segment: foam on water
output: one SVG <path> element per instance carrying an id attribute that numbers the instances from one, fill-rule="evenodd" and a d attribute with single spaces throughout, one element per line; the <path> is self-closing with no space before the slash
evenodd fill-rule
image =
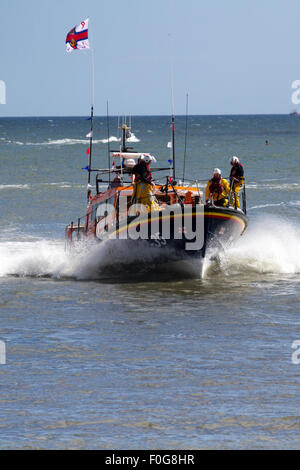
<path id="1" fill-rule="evenodd" d="M 60 146 L 79 145 L 77 144 L 88 145 L 89 143 L 89 139 L 77 139 L 71 138 L 53 139 L 49 139 L 43 142 L 23 142 L 15 140 L 9 140 L 5 138 L 1 138 L 6 144 L 10 144 L 32 146 Z M 109 142 L 120 142 L 122 138 L 114 136 L 110 136 L 109 138 L 99 139 L 94 139 L 92 144 L 106 144 Z M 126 142 L 135 143 L 141 142 L 139 141 L 141 140 L 137 138 L 133 132 Z"/>
<path id="2" fill-rule="evenodd" d="M 157 248 L 152 248 L 145 252 L 143 245 L 134 242 L 134 250 L 131 241 L 124 240 L 118 241 L 118 250 L 110 243 L 79 242 L 70 249 L 66 249 L 64 241 L 42 240 L 30 240 L 23 242 L 0 242 L 0 257 L 1 261 L 0 272 L 0 277 L 8 276 L 51 277 L 55 279 L 66 278 L 72 278 L 78 280 L 86 280 L 101 279 L 113 276 L 122 277 L 122 272 L 125 276 L 129 273 L 136 273 L 138 265 L 144 271 L 148 271 L 161 257 L 161 250 Z"/>
<path id="3" fill-rule="evenodd" d="M 8 144 L 22 145 L 33 146 L 38 146 L 43 145 L 41 146 L 55 145 L 59 146 L 64 145 L 79 145 L 77 144 L 87 145 L 90 143 L 89 139 L 72 139 L 67 138 L 63 139 L 49 139 L 44 142 L 20 142 L 16 140 L 10 140 L 2 139 Z M 111 136 L 109 139 L 94 139 L 92 144 L 106 144 L 109 142 L 118 142 L 122 141 L 120 137 Z M 140 140 L 133 134 L 130 135 L 132 136 L 127 139 L 127 142 L 140 142 Z"/>
<path id="4" fill-rule="evenodd" d="M 226 275 L 247 273 L 284 274 L 296 274 L 300 273 L 300 233 L 298 229 L 289 223 L 278 218 L 269 217 L 258 221 L 249 228 L 237 243 L 221 255 L 220 262 L 222 272 Z"/>
<path id="5" fill-rule="evenodd" d="M 91 279 L 95 277 L 97 269 L 101 264 L 105 264 L 105 260 L 103 254 L 104 246 L 98 246 L 98 253 L 94 246 L 89 247 L 87 244 L 81 244 L 71 251 L 65 249 L 65 245 L 63 241 L 39 240 L 35 241 L 15 242 L 5 242 L 0 244 L 0 256 L 1 260 L 0 277 L 9 275 L 18 276 L 62 278 Z"/>
<path id="6" fill-rule="evenodd" d="M 30 185 L 28 184 L 0 184 L 0 190 L 5 189 L 29 189 L 30 187 Z"/>
<path id="7" fill-rule="evenodd" d="M 298 191 L 300 187 L 300 183 L 296 182 L 290 182 L 282 183 L 280 179 L 275 182 L 271 182 L 269 183 L 264 181 L 260 182 L 251 182 L 246 184 L 246 190 L 251 189 L 258 190 L 256 189 L 273 190 L 279 190 L 294 191 L 292 190 Z"/>
<path id="8" fill-rule="evenodd" d="M 47 141 L 39 142 L 25 142 L 10 140 L 3 138 L 6 144 L 22 145 L 31 146 L 60 146 L 79 145 L 77 144 L 88 145 L 89 143 L 89 139 L 76 139 L 72 138 L 52 139 L 48 139 Z M 105 144 L 109 142 L 120 142 L 121 140 L 119 137 L 112 136 L 108 139 L 94 139 L 92 144 L 101 144 L 99 143 Z M 134 135 L 127 141 L 132 142 L 139 142 L 139 138 L 138 140 Z"/>
<path id="9" fill-rule="evenodd" d="M 131 135 L 127 140 L 128 142 L 135 143 L 140 142 L 140 139 L 137 138 L 134 133 L 131 133 Z"/>
<path id="10" fill-rule="evenodd" d="M 145 250 L 143 245 L 129 244 L 126 240 L 118 242 L 118 249 L 109 243 L 80 243 L 71 250 L 66 250 L 64 241 L 42 240 L 30 240 L 23 242 L 7 241 L 0 243 L 0 277 L 11 275 L 19 276 L 50 277 L 57 279 L 62 278 L 71 278 L 79 280 L 101 279 L 108 274 L 112 276 L 127 273 L 127 269 L 133 266 L 135 271 L 140 266 L 144 272 L 156 266 L 162 252 L 160 248 Z M 268 218 L 255 224 L 247 230 L 238 242 L 218 257 L 218 268 L 223 276 L 255 274 L 300 274 L 300 233 L 295 227 L 279 219 Z M 215 276 L 214 266 L 215 258 L 205 260 L 203 272 L 206 279 Z M 199 269 L 194 269 L 192 276 L 199 277 L 202 269 L 199 262 Z M 170 263 L 168 273 L 171 277 L 174 264 Z M 183 267 L 182 274 L 189 272 Z"/>

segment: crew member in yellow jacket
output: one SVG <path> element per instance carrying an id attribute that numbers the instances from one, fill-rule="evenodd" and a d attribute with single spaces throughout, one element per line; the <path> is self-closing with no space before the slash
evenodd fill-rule
<path id="1" fill-rule="evenodd" d="M 232 202 L 235 207 L 240 208 L 239 196 L 239 192 L 245 181 L 244 176 L 244 169 L 237 156 L 233 156 L 230 160 L 232 167 L 230 175 L 230 185 L 232 189 L 233 196 L 233 200 Z"/>
<path id="2" fill-rule="evenodd" d="M 213 171 L 212 179 L 209 180 L 207 184 L 205 194 L 205 198 L 206 202 L 213 199 L 214 205 L 219 206 L 224 206 L 228 205 L 228 196 L 230 192 L 230 185 L 226 179 L 222 178 L 220 169 L 216 168 Z"/>
<path id="3" fill-rule="evenodd" d="M 153 194 L 154 184 L 152 181 L 152 174 L 150 168 L 150 164 L 153 158 L 149 155 L 145 154 L 140 157 L 137 164 L 133 167 L 132 172 L 134 176 L 133 194 L 132 195 L 131 204 L 142 204 L 146 207 L 148 211 L 155 210 L 159 210 L 159 206 L 156 202 Z"/>

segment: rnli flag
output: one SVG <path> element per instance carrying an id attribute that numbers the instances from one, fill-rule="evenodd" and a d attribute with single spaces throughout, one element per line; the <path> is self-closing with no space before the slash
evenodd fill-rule
<path id="1" fill-rule="evenodd" d="M 73 50 L 85 49 L 89 49 L 88 30 L 88 25 L 89 19 L 85 19 L 85 20 L 80 23 L 80 24 L 76 26 L 67 34 L 66 41 L 66 48 L 67 52 L 71 52 Z"/>

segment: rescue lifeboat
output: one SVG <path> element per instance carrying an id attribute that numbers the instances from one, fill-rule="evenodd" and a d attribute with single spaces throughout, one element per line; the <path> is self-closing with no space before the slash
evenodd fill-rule
<path id="1" fill-rule="evenodd" d="M 193 182 L 186 185 L 176 181 L 174 177 L 165 176 L 164 181 L 153 179 L 151 192 L 152 202 L 148 207 L 141 204 L 133 204 L 136 187 L 132 180 L 133 168 L 140 159 L 146 157 L 155 161 L 151 155 L 133 151 L 126 143 L 129 129 L 125 123 L 122 127 L 122 145 L 118 151 L 109 151 L 111 163 L 107 169 L 98 169 L 92 170 L 89 163 L 89 176 L 92 171 L 96 172 L 96 188 L 95 195 L 91 195 L 91 186 L 88 184 L 88 205 L 86 215 L 66 227 L 66 240 L 70 246 L 81 240 L 109 243 L 117 250 L 121 243 L 127 243 L 129 251 L 150 254 L 151 263 L 148 256 L 141 256 L 138 266 L 134 259 L 134 269 L 138 270 L 139 265 L 143 270 L 154 270 L 167 268 L 171 273 L 173 268 L 184 273 L 201 276 L 204 259 L 224 250 L 241 236 L 247 227 L 245 185 L 242 189 L 242 209 L 230 204 L 225 207 L 216 207 L 212 201 L 207 204 L 197 182 Z M 152 172 L 167 171 L 171 168 L 150 167 Z"/>

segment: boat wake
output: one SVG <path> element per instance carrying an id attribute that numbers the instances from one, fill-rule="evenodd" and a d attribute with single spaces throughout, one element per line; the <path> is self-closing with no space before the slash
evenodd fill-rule
<path id="1" fill-rule="evenodd" d="M 300 230 L 287 222 L 277 218 L 270 217 L 258 220 L 250 226 L 237 243 L 226 251 L 220 254 L 206 266 L 205 275 L 209 277 L 218 270 L 222 275 L 229 276 L 234 276 L 256 274 L 300 274 Z"/>
<path id="2" fill-rule="evenodd" d="M 143 246 L 133 249 L 127 241 L 118 245 L 118 251 L 111 243 L 94 244 L 82 242 L 71 250 L 65 250 L 64 240 L 31 240 L 19 242 L 13 241 L 0 241 L 0 277 L 10 276 L 80 280 L 137 281 L 168 280 L 204 277 L 210 279 L 221 276 L 241 276 L 246 277 L 255 274 L 284 274 L 295 275 L 300 273 L 300 230 L 278 219 L 269 218 L 252 224 L 244 235 L 234 246 L 222 253 L 209 253 L 203 265 L 199 259 L 189 262 L 176 261 L 169 252 L 165 258 L 172 260 L 161 264 L 162 249 L 154 247 L 146 251 Z"/>
<path id="3" fill-rule="evenodd" d="M 40 240 L 34 241 L 30 240 L 23 242 L 0 242 L 0 249 L 1 264 L 0 269 L 0 277 L 11 276 L 62 279 L 87 280 L 135 281 L 156 280 L 167 280 L 185 277 L 200 277 L 199 265 L 197 265 L 198 272 L 192 271 L 193 266 L 177 261 L 175 256 L 164 248 L 165 263 L 163 262 L 161 249 L 157 247 L 152 247 L 145 251 L 144 244 L 139 245 L 135 240 L 133 248 L 132 241 L 123 240 L 119 241 L 117 251 L 113 242 L 93 243 L 84 241 L 76 243 L 71 249 L 65 249 L 65 241 Z"/>

